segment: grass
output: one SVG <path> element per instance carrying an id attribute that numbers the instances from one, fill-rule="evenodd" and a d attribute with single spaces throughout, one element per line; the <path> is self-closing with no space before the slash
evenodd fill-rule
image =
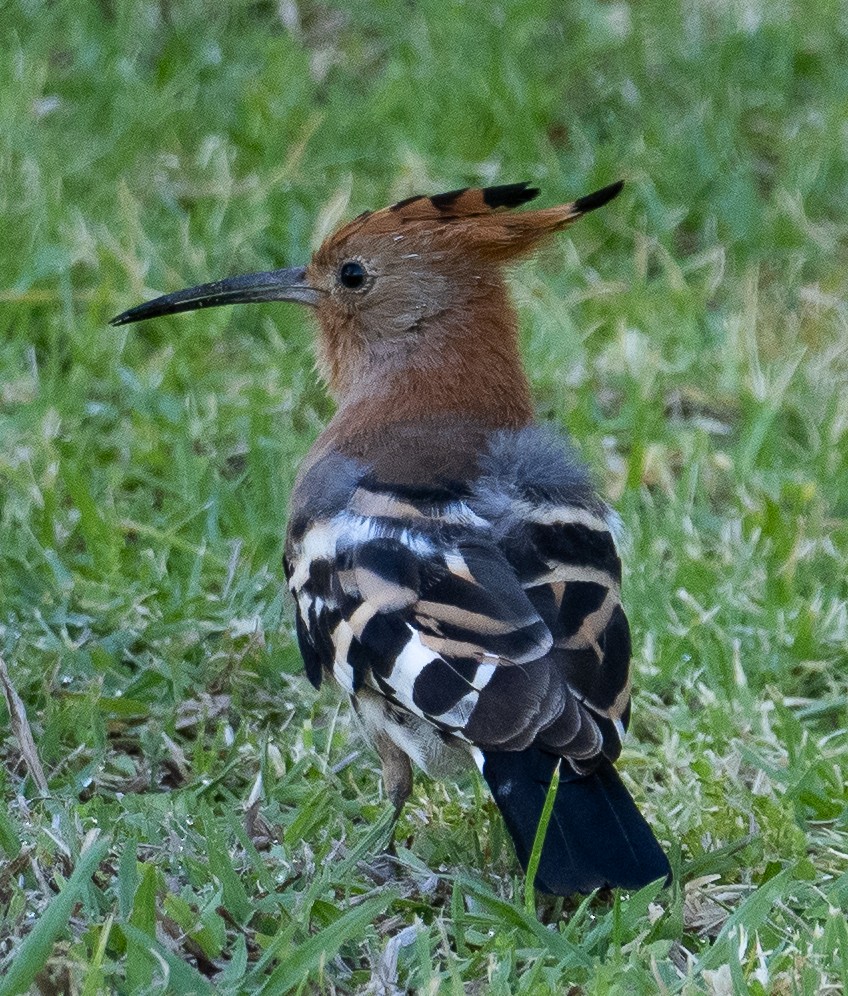
<path id="1" fill-rule="evenodd" d="M 848 579 L 848 277 L 848 202 L 846 24 L 842 6 L 721 0 L 712 3 L 390 2 L 206 4 L 189 0 L 55 4 L 18 0 L 0 10 L 0 648 L 28 717 L 47 788 L 28 761 L 13 714 L 0 739 L 0 993 L 354 993 L 838 993 L 848 985 Z M 316 696 L 302 676 L 279 566 L 287 497 L 297 465 L 332 409 L 312 370 L 309 326 L 293 306 L 223 309 L 113 331 L 106 319 L 149 295 L 224 275 L 305 261 L 315 238 L 342 218 L 408 194 L 480 182 L 537 181 L 550 205 L 622 177 L 626 192 L 515 274 L 526 355 L 541 418 L 572 433 L 625 522 L 626 601 L 634 629 L 636 709 L 621 771 L 673 857 L 676 887 L 525 910 L 523 880 L 492 802 L 476 779 L 444 784 L 421 778 L 401 823 L 400 873 L 391 879 L 377 856 L 388 818 L 375 763 L 331 688 Z"/>

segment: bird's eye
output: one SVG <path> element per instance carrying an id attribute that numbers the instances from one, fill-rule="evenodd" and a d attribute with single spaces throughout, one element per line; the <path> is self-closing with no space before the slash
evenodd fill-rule
<path id="1" fill-rule="evenodd" d="M 362 264 L 356 261 L 347 261 L 341 267 L 339 273 L 339 280 L 343 286 L 349 289 L 357 289 L 362 288 L 365 283 L 367 275 L 365 269 Z"/>

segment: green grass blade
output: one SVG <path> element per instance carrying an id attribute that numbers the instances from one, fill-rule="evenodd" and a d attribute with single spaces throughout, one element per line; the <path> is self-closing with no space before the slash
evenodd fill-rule
<path id="1" fill-rule="evenodd" d="M 100 935 L 94 955 L 90 963 L 87 967 L 84 986 L 79 996 L 95 996 L 104 991 L 104 979 L 103 964 L 114 920 L 114 914 L 110 914 L 100 931 Z"/>
<path id="2" fill-rule="evenodd" d="M 523 907 L 509 902 L 497 896 L 480 881 L 466 876 L 459 876 L 457 880 L 461 887 L 475 898 L 485 910 L 492 923 L 497 923 L 500 929 L 511 926 L 524 931 L 564 967 L 582 966 L 588 969 L 593 963 L 592 957 L 562 934 L 558 932 L 550 930 L 540 922 L 536 915 L 535 908 L 528 913 Z"/>
<path id="3" fill-rule="evenodd" d="M 344 943 L 350 940 L 361 938 L 366 928 L 385 911 L 395 898 L 394 893 L 387 893 L 366 901 L 343 914 L 332 924 L 296 947 L 275 970 L 258 992 L 267 996 L 286 993 L 301 985 L 320 964 L 334 957 Z"/>
<path id="4" fill-rule="evenodd" d="M 705 953 L 697 965 L 697 970 L 701 972 L 706 969 L 716 969 L 726 960 L 729 947 L 733 942 L 732 936 L 737 927 L 741 926 L 751 935 L 762 926 L 771 914 L 778 899 L 790 884 L 792 876 L 791 869 L 785 869 L 751 894 L 739 908 L 727 919 L 714 943 Z"/>
<path id="5" fill-rule="evenodd" d="M 151 863 L 144 863 L 134 896 L 132 910 L 129 920 L 131 926 L 149 939 L 155 939 L 157 912 L 157 868 Z M 146 946 L 132 943 L 127 945 L 126 964 L 126 981 L 130 991 L 141 991 L 150 986 L 153 970 Z"/>
<path id="6" fill-rule="evenodd" d="M 563 762 L 559 761 L 554 771 L 537 828 L 526 875 L 524 891 L 524 903 L 525 911 L 529 914 L 535 914 L 535 878 L 540 863 L 542 851 L 555 800 L 560 778 L 560 766 Z"/>
<path id="7" fill-rule="evenodd" d="M 214 996 L 215 989 L 208 980 L 193 967 L 171 952 L 145 933 L 130 924 L 122 924 L 120 928 L 127 940 L 146 952 L 154 962 L 167 965 L 168 973 L 167 993 L 177 996 Z"/>
<path id="8" fill-rule="evenodd" d="M 54 943 L 68 923 L 74 907 L 87 886 L 92 875 L 107 852 L 109 843 L 106 839 L 92 845 L 79 859 L 74 870 L 62 891 L 52 900 L 31 931 L 24 940 L 5 968 L 5 974 L 0 981 L 0 996 L 14 996 L 27 990 L 50 956 Z"/>

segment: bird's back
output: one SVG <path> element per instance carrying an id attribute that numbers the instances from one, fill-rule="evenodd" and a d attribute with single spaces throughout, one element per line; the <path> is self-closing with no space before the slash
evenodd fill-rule
<path id="1" fill-rule="evenodd" d="M 620 600 L 621 567 L 610 526 L 612 517 L 569 448 L 536 425 L 500 430 L 464 418 L 440 418 L 388 425 L 380 436 L 344 437 L 331 426 L 308 459 L 294 492 L 285 570 L 297 604 L 297 633 L 308 676 L 316 687 L 330 673 L 349 694 L 365 730 L 380 754 L 387 791 L 398 812 L 412 787 L 410 759 L 433 775 L 443 775 L 463 756 L 473 756 L 492 791 L 525 869 L 555 769 L 563 768 L 535 880 L 538 889 L 564 895 L 609 886 L 637 887 L 670 875 L 668 860 L 612 764 L 619 754 L 630 708 L 630 635 Z"/>
<path id="2" fill-rule="evenodd" d="M 619 596 L 620 566 L 609 524 L 609 514 L 571 450 L 537 425 L 502 431 L 460 419 L 397 425 L 377 439 L 321 439 L 295 490 L 287 550 L 287 572 L 298 606 L 298 633 L 311 681 L 330 671 L 350 694 L 369 687 L 446 733 L 481 748 L 514 750 L 538 744 L 584 769 L 602 755 L 618 755 L 629 698 L 629 635 Z"/>

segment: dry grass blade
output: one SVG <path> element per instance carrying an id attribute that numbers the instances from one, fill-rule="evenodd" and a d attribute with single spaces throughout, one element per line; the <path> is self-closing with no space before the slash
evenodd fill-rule
<path id="1" fill-rule="evenodd" d="M 30 775 L 41 793 L 45 794 L 49 792 L 47 779 L 39 758 L 24 704 L 13 685 L 4 660 L 0 655 L 0 681 L 9 713 L 12 732 L 18 742 L 24 762 Z"/>

